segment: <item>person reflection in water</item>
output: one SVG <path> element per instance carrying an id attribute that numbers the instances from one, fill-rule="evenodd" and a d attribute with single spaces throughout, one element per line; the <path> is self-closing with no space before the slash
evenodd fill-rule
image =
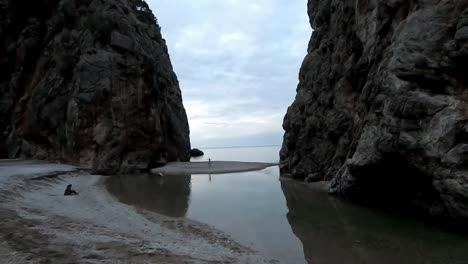
<path id="1" fill-rule="evenodd" d="M 65 196 L 72 195 L 78 195 L 78 191 L 77 193 L 76 191 L 72 189 L 72 185 L 70 183 L 65 190 L 64 194 Z"/>

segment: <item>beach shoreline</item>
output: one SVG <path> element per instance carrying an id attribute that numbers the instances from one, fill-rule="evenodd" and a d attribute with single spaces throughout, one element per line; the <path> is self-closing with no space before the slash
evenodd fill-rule
<path id="1" fill-rule="evenodd" d="M 40 263 L 48 260 L 54 263 L 270 263 L 263 256 L 231 239 L 222 232 L 202 223 L 182 218 L 172 218 L 121 203 L 107 191 L 104 183 L 107 177 L 89 174 L 72 166 L 31 161 L 0 161 L 0 217 L 5 220 L 0 222 L 0 244 L 2 248 L 0 252 L 5 263 Z M 73 188 L 80 193 L 76 196 L 63 196 L 63 191 L 68 184 L 73 184 Z"/>
<path id="2" fill-rule="evenodd" d="M 277 163 L 249 162 L 227 161 L 212 161 L 208 162 L 171 162 L 166 165 L 162 167 L 152 169 L 151 172 L 153 174 L 157 174 L 161 173 L 165 175 L 171 175 L 204 174 L 225 174 L 243 172 L 262 170 L 273 166 L 277 166 Z"/>

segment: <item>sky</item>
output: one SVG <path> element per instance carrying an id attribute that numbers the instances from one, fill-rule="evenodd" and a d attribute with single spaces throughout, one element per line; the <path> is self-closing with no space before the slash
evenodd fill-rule
<path id="1" fill-rule="evenodd" d="M 174 69 L 178 77 L 185 107 L 189 121 L 192 147 L 281 145 L 283 135 L 282 122 L 288 107 L 293 102 L 298 81 L 299 68 L 306 53 L 309 40 L 312 32 L 307 14 L 307 0 L 146 0 L 161 25 L 163 36 L 166 40 Z"/>

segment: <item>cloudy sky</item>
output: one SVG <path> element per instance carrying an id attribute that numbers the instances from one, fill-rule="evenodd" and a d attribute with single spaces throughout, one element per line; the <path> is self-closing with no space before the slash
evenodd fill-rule
<path id="1" fill-rule="evenodd" d="M 146 0 L 158 19 L 163 35 L 167 42 L 172 63 L 179 80 L 190 125 L 192 147 L 266 145 L 281 145 L 283 132 L 282 121 L 288 107 L 293 101 L 298 80 L 299 67 L 306 53 L 307 45 L 312 31 L 309 25 L 306 7 L 307 0 Z"/>

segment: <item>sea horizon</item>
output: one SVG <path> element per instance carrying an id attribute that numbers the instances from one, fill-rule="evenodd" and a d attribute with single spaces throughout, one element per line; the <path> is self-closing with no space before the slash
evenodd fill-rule
<path id="1" fill-rule="evenodd" d="M 255 148 L 272 147 L 279 147 L 283 145 L 279 144 L 273 144 L 271 145 L 249 145 L 231 146 L 219 146 L 201 147 L 192 147 L 194 150 L 194 148 L 202 150 L 205 149 L 215 149 L 232 148 Z"/>

